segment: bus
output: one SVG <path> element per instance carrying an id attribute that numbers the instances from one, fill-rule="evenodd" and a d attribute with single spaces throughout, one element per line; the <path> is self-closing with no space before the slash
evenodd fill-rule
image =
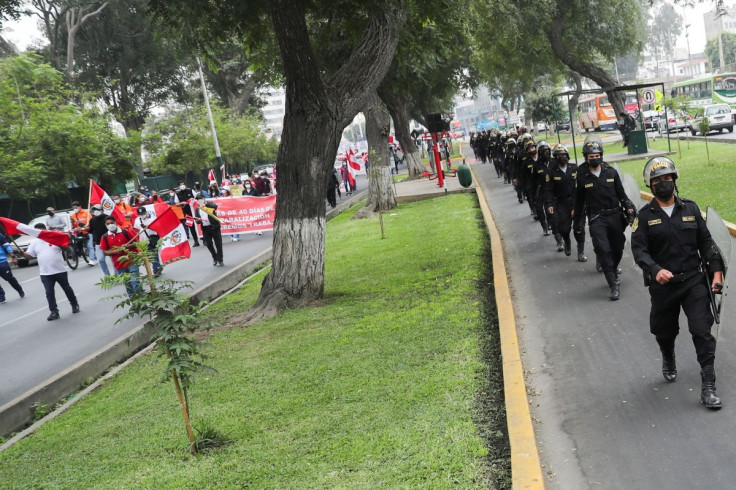
<path id="1" fill-rule="evenodd" d="M 618 125 L 614 110 L 606 94 L 600 94 L 580 100 L 578 105 L 579 115 L 579 127 L 587 132 L 591 129 L 598 131 L 611 129 L 616 130 Z"/>
<path id="2" fill-rule="evenodd" d="M 710 75 L 674 83 L 671 92 L 671 97 L 681 97 L 690 99 L 693 106 L 703 106 L 718 103 L 725 103 L 736 107 L 736 73 Z"/>

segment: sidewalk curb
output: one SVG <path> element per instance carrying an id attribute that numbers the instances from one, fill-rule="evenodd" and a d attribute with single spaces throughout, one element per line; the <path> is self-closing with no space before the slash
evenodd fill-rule
<path id="1" fill-rule="evenodd" d="M 147 329 L 141 324 L 129 332 L 119 337 L 100 349 L 15 398 L 0 407 L 0 436 L 7 436 L 33 421 L 33 405 L 38 402 L 52 406 L 69 395 L 78 391 L 85 380 L 100 377 L 112 366 L 127 359 L 151 343 L 152 329 Z M 270 261 L 272 254 L 272 246 L 254 257 L 215 279 L 193 291 L 190 295 L 190 302 L 195 305 L 209 301 L 227 292 Z M 333 218 L 363 198 L 367 193 L 367 189 L 357 193 L 326 213 L 326 220 Z M 59 414 L 55 411 L 33 425 L 36 429 Z"/>
<path id="2" fill-rule="evenodd" d="M 512 299 L 508 282 L 503 247 L 500 236 L 480 183 L 471 165 L 480 207 L 487 227 L 491 242 L 495 296 L 497 307 L 501 345 L 506 413 L 511 455 L 512 489 L 543 489 L 545 485 L 530 413 L 518 340 Z"/>

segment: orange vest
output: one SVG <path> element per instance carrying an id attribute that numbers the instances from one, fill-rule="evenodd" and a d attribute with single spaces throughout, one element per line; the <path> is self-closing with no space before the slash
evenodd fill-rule
<path id="1" fill-rule="evenodd" d="M 82 228 L 88 226 L 91 218 L 91 214 L 85 209 L 80 209 L 80 211 L 72 213 L 70 216 L 74 228 Z M 85 229 L 82 234 L 86 234 L 89 232 Z"/>
<path id="2" fill-rule="evenodd" d="M 180 220 L 185 218 L 184 213 L 182 207 L 179 206 L 175 204 L 176 205 L 171 205 L 172 210 L 174 213 Z"/>
<path id="3" fill-rule="evenodd" d="M 122 223 L 121 227 L 125 228 L 132 227 L 132 210 L 131 206 L 123 201 L 119 202 L 121 203 L 115 204 L 116 208 L 120 210 L 124 217 L 123 225 Z"/>

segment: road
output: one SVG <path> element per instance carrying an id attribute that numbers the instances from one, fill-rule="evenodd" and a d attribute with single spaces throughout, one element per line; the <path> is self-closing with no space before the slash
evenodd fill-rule
<path id="1" fill-rule="evenodd" d="M 76 271 L 69 271 L 69 279 L 80 304 L 81 312 L 72 315 L 70 304 L 58 286 L 56 296 L 61 318 L 50 322 L 46 320 L 49 313 L 44 291 L 38 275 L 38 267 L 14 268 L 13 272 L 27 294 L 23 300 L 5 281 L 0 280 L 0 284 L 6 292 L 6 303 L 0 305 L 0 400 L 1 406 L 102 348 L 139 325 L 141 320 L 134 319 L 115 324 L 123 314 L 122 310 L 114 310 L 116 300 L 104 300 L 108 296 L 125 293 L 122 287 L 112 291 L 103 291 L 96 284 L 103 275 L 99 266 L 90 267 L 82 261 Z M 232 242 L 229 236 L 223 236 L 223 251 L 225 267 L 214 267 L 209 252 L 204 245 L 192 249 L 192 258 L 171 264 L 165 268 L 165 276 L 173 279 L 196 281 L 195 287 L 217 279 L 238 265 L 271 247 L 273 236 L 270 230 L 259 236 L 253 234 L 241 235 L 239 242 Z M 367 189 L 366 176 L 357 176 L 359 189 Z M 347 201 L 345 194 L 338 203 Z"/>
<path id="2" fill-rule="evenodd" d="M 699 403 L 700 385 L 699 368 L 683 315 L 679 321 L 683 330 L 677 340 L 678 381 L 670 385 L 661 376 L 661 355 L 653 336 L 648 332 L 649 298 L 631 254 L 629 231 L 622 265 L 621 301 L 611 302 L 604 278 L 594 270 L 594 256 L 589 238 L 585 249 L 590 261 L 584 264 L 557 252 L 553 237 L 543 237 L 540 225 L 531 218 L 527 204 L 518 204 L 512 189 L 496 177 L 491 165 L 474 165 L 474 170 L 482 186 L 503 240 L 518 327 L 529 396 L 541 458 L 549 479 L 546 486 L 552 489 L 581 489 L 585 488 L 626 489 L 638 488 L 661 489 L 731 488 L 736 477 L 733 419 L 736 405 L 736 356 L 734 328 L 736 298 L 730 298 L 724 313 L 724 326 L 716 357 L 717 387 L 725 408 L 710 412 Z"/>

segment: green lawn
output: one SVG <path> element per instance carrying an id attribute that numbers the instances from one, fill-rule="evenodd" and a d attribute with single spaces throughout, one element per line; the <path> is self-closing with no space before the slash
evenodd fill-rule
<path id="1" fill-rule="evenodd" d="M 328 222 L 325 300 L 320 305 L 291 311 L 251 327 L 218 331 L 209 338 L 208 363 L 219 372 L 200 375 L 191 392 L 193 422 L 206 420 L 233 440 L 225 447 L 196 457 L 186 453 L 187 441 L 172 384 L 157 382 L 163 367 L 157 360 L 144 356 L 68 412 L 0 456 L 0 483 L 15 488 L 481 488 L 510 486 L 508 452 L 493 306 L 488 242 L 474 195 L 462 194 L 408 204 L 384 215 L 387 239 L 381 241 L 378 220 L 348 220 L 357 207 Z M 245 309 L 256 300 L 260 276 L 206 311 L 207 318 L 227 319 L 229 313 Z"/>
<path id="2" fill-rule="evenodd" d="M 706 155 L 705 141 L 689 141 L 681 140 L 682 157 L 677 153 L 669 156 L 676 164 L 679 174 L 677 185 L 681 196 L 696 201 L 703 211 L 709 205 L 715 208 L 725 220 L 736 222 L 736 202 L 734 198 L 736 187 L 736 145 L 709 142 L 710 160 L 709 165 Z M 642 190 L 647 190 L 644 184 L 642 174 L 646 159 L 618 163 L 621 170 L 632 175 L 639 184 Z M 658 138 L 654 144 L 648 141 L 650 148 L 661 150 L 667 150 L 667 140 Z M 621 152 L 621 142 L 604 146 L 606 153 Z M 673 133 L 671 143 L 672 151 L 677 152 L 678 147 Z"/>

